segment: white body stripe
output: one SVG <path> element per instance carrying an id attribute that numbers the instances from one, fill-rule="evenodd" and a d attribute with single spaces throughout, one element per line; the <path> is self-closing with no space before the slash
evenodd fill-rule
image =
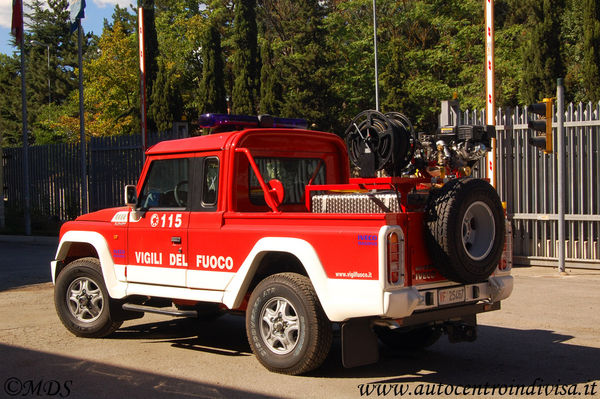
<path id="1" fill-rule="evenodd" d="M 240 306 L 246 294 L 250 283 L 264 256 L 270 252 L 285 252 L 297 257 L 306 270 L 326 314 L 331 321 L 338 322 L 357 317 L 376 316 L 399 318 L 409 316 L 416 308 L 423 309 L 424 297 L 419 291 L 432 289 L 436 286 L 402 287 L 395 287 L 386 283 L 387 274 L 385 245 L 380 244 L 379 255 L 379 280 L 337 279 L 328 278 L 317 254 L 311 244 L 303 239 L 279 237 L 267 237 L 259 240 L 246 258 L 237 272 L 209 271 L 130 265 L 115 265 L 111 258 L 106 240 L 98 233 L 85 231 L 69 231 L 62 237 L 56 256 L 57 261 L 64 259 L 72 242 L 88 243 L 94 246 L 99 256 L 106 285 L 111 297 L 117 299 L 130 295 L 141 295 L 221 303 L 230 308 L 235 308 Z M 480 290 L 495 302 L 504 299 L 510 295 L 513 285 L 513 276 L 490 277 L 486 287 Z M 394 226 L 383 226 L 379 233 L 379 243 L 385 243 L 389 232 L 398 228 Z M 180 286 L 183 280 L 189 286 L 202 286 L 203 290 Z M 56 260 L 51 263 L 53 281 L 55 280 Z M 125 268 L 130 282 L 125 282 Z M 148 282 L 131 282 L 132 279 Z M 161 281 L 161 286 L 155 283 Z"/>
<path id="2" fill-rule="evenodd" d="M 159 284 L 167 286 L 184 286 L 185 282 L 186 272 L 185 268 L 164 267 L 160 267 L 133 265 L 127 265 L 126 269 L 127 271 L 127 281 L 134 283 Z"/>
<path id="3" fill-rule="evenodd" d="M 236 274 L 232 272 L 202 270 L 190 270 L 188 269 L 186 281 L 186 285 L 191 288 L 200 287 L 210 290 L 218 290 L 223 291 Z"/>

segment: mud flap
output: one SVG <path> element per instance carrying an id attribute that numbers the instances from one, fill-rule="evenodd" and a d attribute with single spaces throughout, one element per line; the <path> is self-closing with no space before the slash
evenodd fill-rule
<path id="1" fill-rule="evenodd" d="M 379 357 L 378 339 L 371 326 L 371 318 L 358 318 L 342 323 L 341 330 L 342 352 L 342 362 L 344 367 L 349 368 L 370 364 L 377 362 Z"/>

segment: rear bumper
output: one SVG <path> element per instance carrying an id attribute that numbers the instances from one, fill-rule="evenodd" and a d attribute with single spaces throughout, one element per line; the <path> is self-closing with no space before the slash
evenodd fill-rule
<path id="1" fill-rule="evenodd" d="M 432 314 L 448 309 L 468 309 L 467 314 L 472 314 L 499 309 L 499 301 L 507 298 L 511 294 L 513 287 L 513 276 L 491 276 L 487 282 L 477 284 L 463 285 L 451 284 L 447 285 L 408 287 L 384 293 L 384 312 L 382 317 L 396 319 L 406 318 L 417 312 L 421 314 Z M 464 287 L 465 295 L 464 302 L 454 304 L 447 306 L 440 306 L 438 302 L 438 295 L 439 291 L 450 287 Z M 498 307 L 492 306 L 497 304 Z"/>

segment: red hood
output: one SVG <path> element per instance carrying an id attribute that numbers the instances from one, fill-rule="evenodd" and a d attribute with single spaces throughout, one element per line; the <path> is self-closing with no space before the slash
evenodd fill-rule
<path id="1" fill-rule="evenodd" d="M 104 209 L 79 216 L 74 220 L 79 221 L 87 221 L 106 222 L 110 222 L 116 213 L 120 211 L 126 211 L 129 209 L 126 207 L 119 207 L 113 208 Z"/>

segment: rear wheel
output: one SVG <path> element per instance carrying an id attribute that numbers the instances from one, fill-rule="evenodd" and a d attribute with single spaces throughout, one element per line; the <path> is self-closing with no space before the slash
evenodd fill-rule
<path id="1" fill-rule="evenodd" d="M 249 342 L 253 352 L 264 366 L 271 371 L 287 374 L 296 375 L 308 372 L 320 366 L 328 355 L 332 340 L 332 331 L 331 324 L 324 313 L 310 281 L 307 277 L 293 273 L 282 273 L 268 277 L 259 283 L 250 297 L 246 317 L 246 328 Z"/>
<path id="2" fill-rule="evenodd" d="M 428 247 L 436 267 L 446 278 L 463 283 L 474 283 L 486 280 L 497 267 L 503 250 L 505 235 L 504 212 L 498 194 L 486 181 L 472 178 L 453 179 L 440 189 L 431 191 L 426 212 L 426 236 Z"/>
<path id="3" fill-rule="evenodd" d="M 64 326 L 75 335 L 83 337 L 104 337 L 118 329 L 122 323 L 111 317 L 110 304 L 111 300 L 104 283 L 99 262 L 97 258 L 84 258 L 73 261 L 65 267 L 57 277 L 54 294 L 55 306 L 59 317 Z"/>

